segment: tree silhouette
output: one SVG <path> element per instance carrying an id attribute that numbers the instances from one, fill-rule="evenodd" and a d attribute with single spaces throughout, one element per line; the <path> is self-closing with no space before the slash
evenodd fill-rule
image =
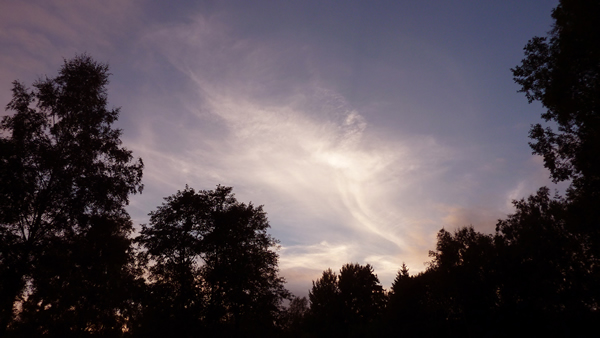
<path id="1" fill-rule="evenodd" d="M 492 236 L 478 233 L 471 226 L 458 229 L 453 234 L 443 229 L 438 232 L 438 239 L 435 251 L 430 251 L 430 255 L 433 259 L 427 271 L 433 278 L 432 288 L 436 289 L 437 301 L 443 304 L 446 320 L 456 335 L 481 336 L 489 330 L 497 301 L 497 287 L 495 281 L 496 276 L 495 269 L 496 253 Z"/>
<path id="2" fill-rule="evenodd" d="M 143 225 L 138 241 L 146 250 L 149 260 L 155 263 L 150 268 L 151 288 L 155 291 L 152 297 L 166 297 L 159 304 L 170 303 L 169 316 L 176 319 L 187 318 L 186 323 L 202 322 L 205 330 L 222 335 L 249 334 L 272 334 L 275 319 L 279 313 L 282 300 L 290 296 L 283 286 L 285 280 L 278 276 L 278 256 L 276 252 L 277 241 L 266 232 L 270 226 L 263 208 L 238 202 L 231 192 L 233 188 L 218 186 L 216 190 L 196 192 L 190 187 L 166 198 L 166 202 L 151 214 L 150 225 Z"/>
<path id="3" fill-rule="evenodd" d="M 549 169 L 554 182 L 570 180 L 571 185 L 567 193 L 570 220 L 568 226 L 570 230 L 578 235 L 588 254 L 588 258 L 597 260 L 600 255 L 600 199 L 600 157 L 597 152 L 600 147 L 600 44 L 600 32 L 597 28 L 597 19 L 600 14 L 600 3 L 594 1 L 572 0 L 561 1 L 551 14 L 555 21 L 548 37 L 533 37 L 525 48 L 525 57 L 520 66 L 513 68 L 515 82 L 519 84 L 530 102 L 539 101 L 548 110 L 541 116 L 545 121 L 549 121 L 556 125 L 556 130 L 550 127 L 543 128 L 539 123 L 531 127 L 530 137 L 536 141 L 530 144 L 534 153 L 543 156 L 545 167 Z"/>
<path id="4" fill-rule="evenodd" d="M 539 328 L 544 327 L 548 333 L 570 326 L 571 330 L 585 324 L 594 308 L 595 281 L 588 275 L 593 269 L 593 262 L 588 259 L 579 238 L 570 231 L 568 225 L 568 202 L 563 198 L 549 196 L 549 188 L 539 188 L 537 193 L 525 199 L 514 201 L 516 212 L 504 220 L 500 220 L 497 225 L 496 245 L 498 253 L 498 277 L 500 305 L 503 316 L 508 317 L 517 330 L 530 329 L 532 334 L 540 334 Z M 583 319 L 585 323 L 577 323 Z"/>
<path id="5" fill-rule="evenodd" d="M 540 124 L 533 125 L 529 136 L 537 141 L 531 144 L 535 154 L 543 155 L 545 166 L 550 170 L 552 178 L 556 181 L 571 179 L 576 187 L 592 183 L 596 185 L 600 179 L 600 161 L 597 151 L 600 147 L 600 71 L 600 47 L 597 43 L 600 39 L 600 32 L 597 28 L 597 19 L 600 14 L 600 3 L 593 1 L 572 0 L 560 2 L 551 14 L 555 21 L 548 37 L 533 37 L 525 47 L 525 58 L 520 66 L 513 68 L 515 82 L 521 85 L 521 92 L 525 93 L 529 101 L 540 101 L 548 111 L 541 116 L 546 120 L 555 122 L 558 127 L 558 133 L 549 127 L 544 129 Z"/>
<path id="6" fill-rule="evenodd" d="M 293 297 L 287 309 L 281 313 L 280 324 L 286 337 L 302 337 L 305 332 L 306 326 L 306 321 L 309 311 L 309 303 L 307 297 Z"/>
<path id="7" fill-rule="evenodd" d="M 421 324 L 425 316 L 422 306 L 423 302 L 426 298 L 424 284 L 414 276 L 410 276 L 409 268 L 403 263 L 392 284 L 388 297 L 388 305 L 386 313 L 386 324 L 388 327 L 389 335 L 393 334 L 400 336 L 417 336 L 417 332 L 421 332 L 425 331 Z"/>
<path id="8" fill-rule="evenodd" d="M 4 117 L 0 126 L 0 259 L 1 284 L 0 309 L 0 336 L 9 326 L 26 330 L 29 335 L 43 332 L 54 335 L 77 335 L 83 332 L 103 334 L 120 333 L 125 319 L 131 314 L 131 289 L 134 283 L 129 235 L 133 227 L 125 209 L 129 194 L 141 192 L 142 161 L 134 161 L 131 152 L 121 146 L 121 131 L 112 127 L 119 114 L 119 109 L 107 110 L 108 66 L 96 62 L 85 54 L 64 62 L 56 78 L 39 80 L 29 89 L 19 82 L 13 82 L 13 97 L 7 108 L 15 113 Z"/>
<path id="9" fill-rule="evenodd" d="M 380 317 L 385 306 L 386 298 L 384 291 L 377 277 L 374 273 L 372 266 L 368 264 L 364 266 L 354 263 L 349 263 L 342 267 L 338 276 L 330 269 L 324 271 L 322 277 L 313 282 L 313 286 L 309 293 L 312 331 L 321 336 L 336 334 L 340 336 L 361 336 L 368 335 L 375 327 L 372 323 Z"/>
<path id="10" fill-rule="evenodd" d="M 309 292 L 310 310 L 310 330 L 321 334 L 321 336 L 326 336 L 340 331 L 343 324 L 341 315 L 342 307 L 338 282 L 338 275 L 329 268 L 322 273 L 322 277 L 314 281 L 312 288 Z"/>
<path id="11" fill-rule="evenodd" d="M 186 187 L 185 191 L 178 191 L 175 195 L 165 198 L 166 202 L 155 211 L 150 213 L 150 226 L 142 225 L 141 234 L 135 240 L 146 250 L 140 255 L 142 264 L 149 265 L 149 285 L 146 297 L 146 307 L 142 324 L 142 331 L 138 333 L 142 336 L 188 335 L 200 330 L 200 321 L 204 314 L 204 298 L 203 281 L 200 274 L 202 253 L 201 240 L 208 230 L 203 220 L 208 218 L 207 204 L 202 195 L 196 194 L 193 189 Z"/>
<path id="12" fill-rule="evenodd" d="M 341 268 L 338 282 L 345 320 L 347 324 L 362 325 L 369 323 L 381 314 L 385 306 L 386 298 L 382 287 L 377 277 L 374 273 L 373 267 L 368 264 L 364 266 L 354 263 L 350 263 L 345 265 Z"/>
<path id="13" fill-rule="evenodd" d="M 511 289 L 521 310 L 534 312 L 546 322 L 556 323 L 558 319 L 565 320 L 569 313 L 572 328 L 590 325 L 592 316 L 598 317 L 598 307 L 600 296 L 597 286 L 600 282 L 600 177 L 600 80 L 600 32 L 597 28 L 597 18 L 600 14 L 600 3 L 594 1 L 573 0 L 561 1 L 552 13 L 554 24 L 548 37 L 533 37 L 525 48 L 525 60 L 512 70 L 516 81 L 530 102 L 539 101 L 548 110 L 541 117 L 556 126 L 543 128 L 540 124 L 533 125 L 529 135 L 535 141 L 530 144 L 535 154 L 543 156 L 545 165 L 554 181 L 571 181 L 566 196 L 551 198 L 547 188 L 540 189 L 537 194 L 515 203 L 518 212 L 498 224 L 498 230 L 508 267 L 525 269 L 530 280 L 524 283 L 531 292 L 519 291 L 520 287 L 511 282 Z"/>

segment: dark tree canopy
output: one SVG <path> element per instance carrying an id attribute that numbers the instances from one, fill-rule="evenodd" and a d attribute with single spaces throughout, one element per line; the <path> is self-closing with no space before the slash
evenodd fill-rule
<path id="1" fill-rule="evenodd" d="M 170 334 L 184 336 L 198 330 L 198 323 L 203 315 L 203 282 L 200 276 L 202 250 L 200 242 L 206 231 L 203 227 L 207 211 L 204 207 L 205 203 L 200 195 L 193 190 L 187 188 L 183 191 L 178 191 L 175 195 L 165 198 L 166 202 L 155 211 L 150 213 L 150 226 L 142 225 L 141 235 L 135 240 L 146 250 L 140 256 L 144 265 L 149 265 L 149 286 L 147 292 L 146 310 L 144 316 L 142 336 L 165 336 Z"/>
<path id="2" fill-rule="evenodd" d="M 531 279 L 539 280 L 539 285 L 528 284 L 531 292 L 522 292 L 537 299 L 528 302 L 527 307 L 544 307 L 544 312 L 556 315 L 564 312 L 584 317 L 591 313 L 597 313 L 600 294 L 594 286 L 600 283 L 600 166 L 600 32 L 598 25 L 600 6 L 599 1 L 571 0 L 562 0 L 553 12 L 554 24 L 547 37 L 534 37 L 525 48 L 525 58 L 520 66 L 513 69 L 515 80 L 530 101 L 539 101 L 547 110 L 542 117 L 556 126 L 556 130 L 550 127 L 543 128 L 539 123 L 531 128 L 530 136 L 535 142 L 531 143 L 534 153 L 542 156 L 554 182 L 569 180 L 571 184 L 565 197 L 551 197 L 547 188 L 540 189 L 537 194 L 515 203 L 518 212 L 498 224 L 498 230 L 503 242 L 504 258 L 514 257 L 510 262 L 514 268 L 526 271 Z M 514 286 L 514 292 L 518 292 L 518 287 Z M 524 298 L 520 293 L 517 298 Z"/>
<path id="3" fill-rule="evenodd" d="M 13 98 L 6 108 L 14 114 L 3 117 L 0 127 L 0 223 L 1 322 L 0 333 L 9 325 L 15 329 L 21 321 L 30 334 L 43 331 L 63 335 L 86 331 L 101 332 L 120 331 L 129 300 L 128 289 L 134 279 L 130 267 L 131 260 L 129 234 L 133 227 L 125 209 L 129 194 L 141 192 L 142 160 L 134 161 L 131 152 L 121 146 L 121 131 L 112 127 L 119 114 L 119 109 L 107 109 L 108 66 L 96 62 L 84 54 L 64 62 L 57 77 L 42 79 L 33 84 L 33 91 L 17 81 L 13 83 Z M 15 306 L 18 302 L 21 309 L 15 322 Z"/>
<path id="4" fill-rule="evenodd" d="M 320 327 L 327 325 L 332 327 L 333 332 L 337 326 L 341 325 L 341 310 L 342 304 L 340 298 L 340 293 L 337 274 L 330 269 L 325 270 L 320 278 L 313 282 L 312 288 L 309 292 L 309 296 L 311 316 L 314 324 Z"/>
<path id="5" fill-rule="evenodd" d="M 346 320 L 350 323 L 366 323 L 371 321 L 382 313 L 385 306 L 386 299 L 384 291 L 374 270 L 370 264 L 363 266 L 356 263 L 345 264 L 341 269 L 338 282 L 342 302 L 343 310 L 346 314 Z"/>
<path id="6" fill-rule="evenodd" d="M 309 311 L 309 300 L 305 297 L 293 297 L 287 309 L 282 312 L 280 322 L 283 332 L 286 337 L 302 337 L 302 333 L 306 326 L 306 321 Z"/>
<path id="7" fill-rule="evenodd" d="M 438 232 L 438 239 L 435 251 L 431 251 L 430 256 L 434 258 L 430 264 L 427 272 L 433 277 L 430 285 L 436 294 L 434 300 L 443 305 L 446 318 L 449 323 L 463 323 L 468 326 L 469 334 L 477 336 L 486 334 L 491 325 L 488 318 L 497 303 L 497 289 L 494 282 L 495 274 L 495 248 L 492 236 L 476 232 L 473 226 L 457 229 L 453 234 L 443 229 Z"/>
<path id="8" fill-rule="evenodd" d="M 339 335 L 344 336 L 351 334 L 360 336 L 374 330 L 373 322 L 379 318 L 383 312 L 387 299 L 384 291 L 371 265 L 368 264 L 364 266 L 356 263 L 349 263 L 342 267 L 338 276 L 330 268 L 324 271 L 322 277 L 313 282 L 313 288 L 309 291 L 310 309 L 310 330 L 319 336 Z"/>
<path id="9" fill-rule="evenodd" d="M 219 186 L 214 190 L 196 192 L 189 187 L 165 199 L 165 203 L 152 213 L 149 225 L 143 225 L 141 233 L 137 240 L 145 249 L 149 260 L 154 262 L 150 269 L 151 286 L 157 296 L 166 297 L 167 304 L 173 304 L 172 311 L 168 316 L 175 318 L 187 318 L 198 327 L 202 325 L 209 330 L 220 330 L 221 334 L 230 330 L 233 334 L 243 329 L 248 333 L 273 328 L 273 324 L 280 310 L 282 300 L 290 296 L 284 285 L 284 279 L 278 275 L 277 241 L 266 232 L 270 226 L 262 207 L 238 202 L 228 187 Z"/>
<path id="10" fill-rule="evenodd" d="M 551 197 L 548 188 L 542 187 L 536 194 L 513 202 L 517 211 L 497 223 L 496 246 L 497 255 L 496 266 L 498 273 L 496 283 L 500 286 L 498 294 L 500 300 L 499 305 L 504 313 L 515 326 L 527 324 L 530 328 L 542 325 L 551 331 L 559 326 L 570 327 L 570 330 L 585 330 L 593 322 L 592 317 L 597 315 L 598 301 L 596 259 L 589 257 L 589 249 L 585 240 L 571 230 L 570 203 L 566 198 Z"/>
<path id="11" fill-rule="evenodd" d="M 596 1 L 580 0 L 562 1 L 553 11 L 554 25 L 548 37 L 533 37 L 525 48 L 525 58 L 520 66 L 513 69 L 514 78 L 530 101 L 540 101 L 547 111 L 542 117 L 557 124 L 557 132 L 550 127 L 544 128 L 539 124 L 533 125 L 529 136 L 536 141 L 530 144 L 536 154 L 543 156 L 545 165 L 549 170 L 554 181 L 573 180 L 573 184 L 578 187 L 592 183 L 597 192 L 600 179 L 600 159 L 597 152 L 600 147 L 600 45 L 600 29 L 598 29 L 598 17 L 600 17 L 600 3 Z"/>

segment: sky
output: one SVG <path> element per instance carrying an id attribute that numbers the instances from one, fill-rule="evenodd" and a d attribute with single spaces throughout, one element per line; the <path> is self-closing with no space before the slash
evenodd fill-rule
<path id="1" fill-rule="evenodd" d="M 510 201 L 528 196 L 544 185 L 554 188 L 540 157 L 530 154 L 528 132 L 531 124 L 541 122 L 542 106 L 528 102 L 512 79 L 511 70 L 523 59 L 523 47 L 532 36 L 544 36 L 551 29 L 551 11 L 558 1 L 541 0 L 489 1 L 368 1 L 364 0 L 324 1 L 309 0 L 267 1 L 31 0 L 0 0 L 0 101 L 4 106 L 11 100 L 11 81 L 18 80 L 28 85 L 43 76 L 54 77 L 64 60 L 85 53 L 110 66 L 109 107 L 121 107 L 121 116 L 115 126 L 123 130 L 123 145 L 145 161 L 143 194 L 131 196 L 128 209 L 136 225 L 148 223 L 148 213 L 187 184 L 197 190 L 213 190 L 217 185 L 232 186 L 238 200 L 264 206 L 271 225 L 270 234 L 280 241 L 280 274 L 287 279 L 287 288 L 298 296 L 306 296 L 312 284 L 327 267 L 338 271 L 344 263 L 371 264 L 386 290 L 404 261 L 412 274 L 425 270 L 429 250 L 435 249 L 437 231 L 472 225 L 479 232 L 494 233 L 496 221 L 515 211 Z"/>

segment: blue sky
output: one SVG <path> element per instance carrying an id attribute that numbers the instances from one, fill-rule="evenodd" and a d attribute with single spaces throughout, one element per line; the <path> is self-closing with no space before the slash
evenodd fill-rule
<path id="1" fill-rule="evenodd" d="M 189 185 L 196 189 L 212 189 L 218 184 L 233 186 L 239 201 L 263 204 L 272 225 L 271 234 L 281 241 L 280 268 L 292 292 L 303 296 L 325 268 L 339 269 L 346 262 L 371 263 L 387 289 L 403 261 L 415 273 L 424 269 L 438 229 L 472 225 L 479 231 L 493 233 L 496 221 L 512 211 L 511 200 L 524 197 L 550 182 L 539 157 L 532 156 L 527 143 L 529 126 L 540 121 L 541 106 L 528 103 L 513 82 L 510 69 L 520 63 L 527 40 L 550 30 L 551 10 L 558 1 L 178 1 L 23 1 L 5 0 L 0 3 L 0 102 L 9 103 L 11 83 L 15 78 L 29 84 L 42 75 L 54 76 L 64 59 L 84 52 L 111 66 L 110 105 L 123 108 L 117 127 L 122 128 L 124 145 L 145 161 L 144 194 L 132 196 L 129 211 L 136 224 L 147 223 L 148 213 L 162 203 L 162 199 Z"/>

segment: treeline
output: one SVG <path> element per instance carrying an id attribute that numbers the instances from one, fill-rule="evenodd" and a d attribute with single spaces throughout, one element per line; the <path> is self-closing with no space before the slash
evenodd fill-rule
<path id="1" fill-rule="evenodd" d="M 597 266 L 589 267 L 596 258 L 582 257 L 586 249 L 561 236 L 566 233 L 556 221 L 539 226 L 552 215 L 546 214 L 549 200 L 545 189 L 521 204 L 518 211 L 507 220 L 499 222 L 497 234 L 493 235 L 478 233 L 471 227 L 464 227 L 452 233 L 442 229 L 438 234 L 436 250 L 430 252 L 431 260 L 426 271 L 412 275 L 403 263 L 389 291 L 385 293 L 371 265 L 345 264 L 337 274 L 328 268 L 314 283 L 308 298 L 294 298 L 284 315 L 282 324 L 288 337 L 383 337 L 387 336 L 428 337 L 440 336 L 465 337 L 592 337 L 600 318 L 598 311 L 598 281 Z M 529 218 L 525 223 L 512 223 Z"/>
<path id="2" fill-rule="evenodd" d="M 600 31 L 597 19 L 600 15 L 600 1 L 563 0 L 553 11 L 554 24 L 547 37 L 535 37 L 525 46 L 525 57 L 520 65 L 512 69 L 515 81 L 530 102 L 539 101 L 547 110 L 541 117 L 551 126 L 533 125 L 530 131 L 532 153 L 542 156 L 553 182 L 568 181 L 570 185 L 563 197 L 543 186 L 533 195 L 514 202 L 515 213 L 498 222 L 494 235 L 478 233 L 470 226 L 451 232 L 440 229 L 435 250 L 430 251 L 431 260 L 426 271 L 411 276 L 406 266 L 402 266 L 389 292 L 381 299 L 381 288 L 371 267 L 352 264 L 343 266 L 338 275 L 328 269 L 314 282 L 308 300 L 295 300 L 290 309 L 290 336 L 387 336 L 430 337 L 442 335 L 460 337 L 588 337 L 597 336 L 597 325 L 600 321 L 600 45 Z"/>
<path id="3" fill-rule="evenodd" d="M 571 182 L 563 197 L 541 187 L 536 194 L 514 202 L 516 212 L 497 223 L 495 235 L 477 233 L 471 226 L 452 231 L 441 230 L 426 271 L 411 275 L 407 266 L 402 264 L 390 290 L 383 289 L 371 265 L 346 264 L 337 272 L 328 269 L 313 283 L 308 299 L 291 297 L 278 273 L 277 240 L 268 234 L 269 224 L 263 207 L 239 202 L 228 187 L 197 191 L 188 186 L 165 199 L 134 238 L 132 221 L 125 209 L 130 194 L 142 193 L 143 162 L 121 145 L 121 131 L 112 127 L 120 110 L 107 108 L 108 67 L 83 54 L 65 62 L 57 77 L 40 79 L 31 88 L 14 81 L 12 101 L 6 107 L 13 114 L 3 117 L 0 127 L 0 336 L 17 337 L 55 336 L 66 337 L 100 336 L 255 337 L 284 336 L 292 337 L 467 336 L 590 336 L 599 318 L 600 267 L 600 56 L 599 3 L 590 1 L 562 1 L 553 12 L 554 25 L 547 38 L 533 38 L 525 48 L 525 59 L 512 73 L 529 101 L 540 101 L 548 110 L 542 117 L 556 128 L 533 125 L 530 134 L 533 153 L 542 156 L 553 180 Z"/>

